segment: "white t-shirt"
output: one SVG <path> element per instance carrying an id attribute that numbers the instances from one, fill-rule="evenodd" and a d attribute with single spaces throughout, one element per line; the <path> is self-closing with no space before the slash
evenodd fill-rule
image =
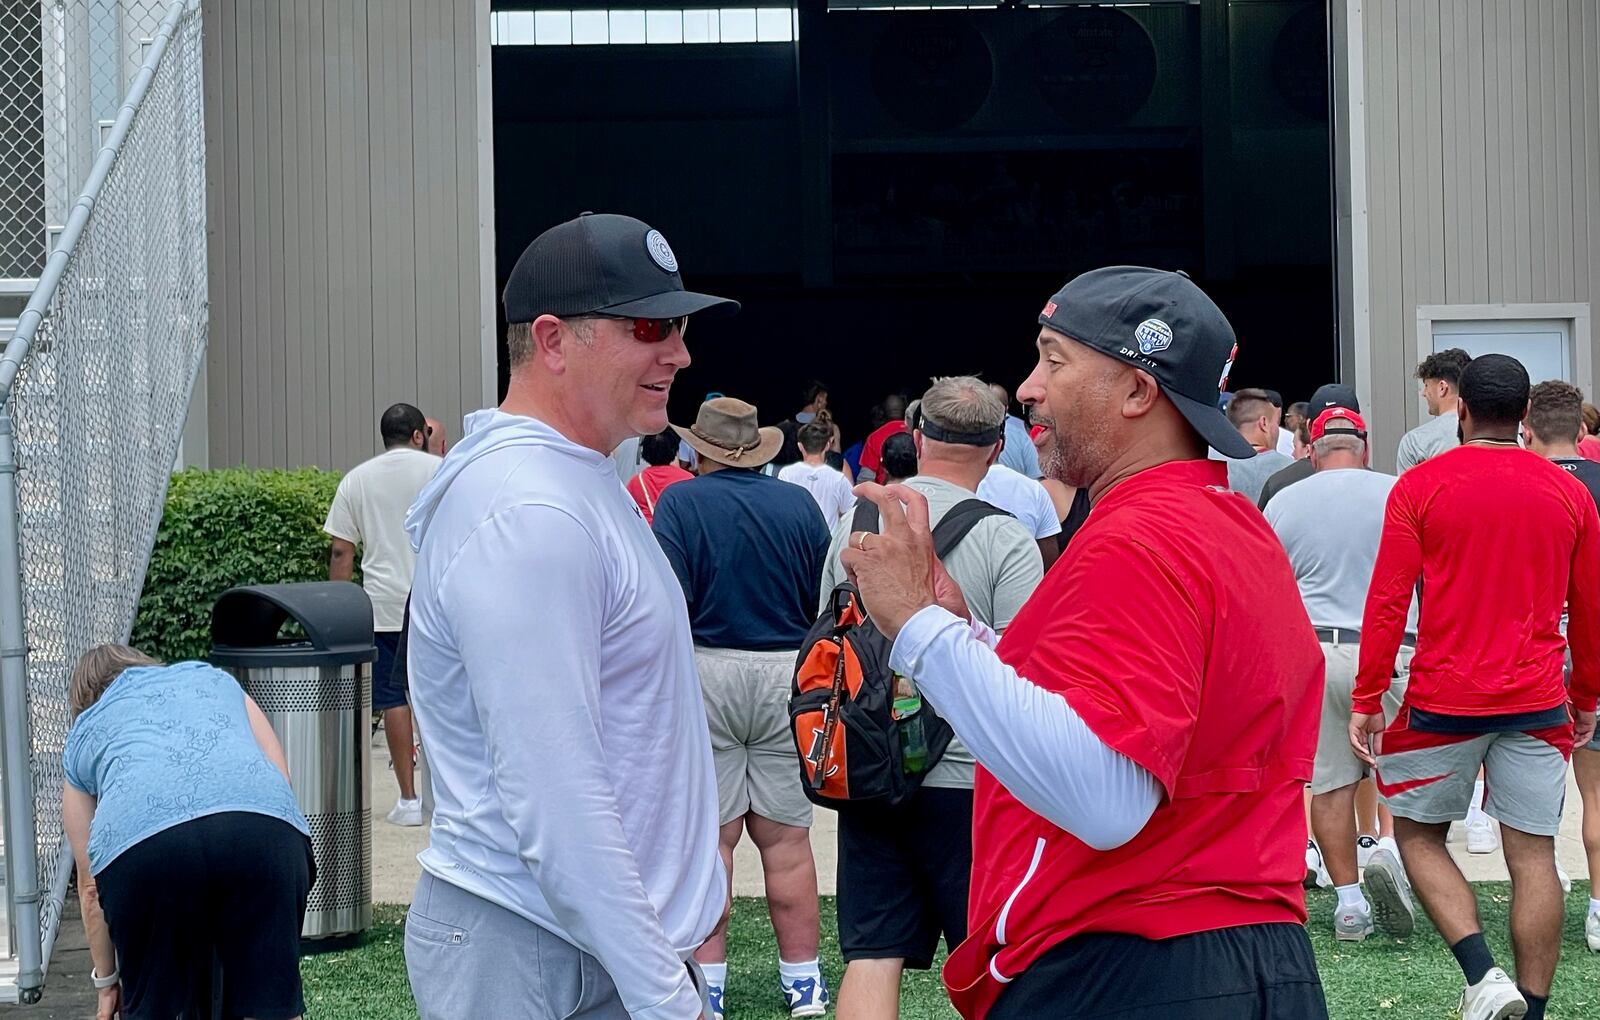
<path id="1" fill-rule="evenodd" d="M 396 632 L 402 629 L 405 602 L 412 585 L 415 556 L 404 528 L 405 515 L 421 490 L 438 469 L 442 458 L 408 446 L 395 447 L 353 468 L 341 479 L 324 525 L 325 533 L 361 547 L 362 584 L 372 603 L 376 632 Z"/>
<path id="2" fill-rule="evenodd" d="M 718 801 L 709 734 L 682 588 L 637 505 L 617 481 L 612 460 L 573 443 L 536 419 L 486 409 L 467 416 L 465 433 L 406 521 L 419 553 L 409 649 L 412 706 L 426 740 L 436 802 L 429 845 L 418 858 L 430 874 L 529 919 L 596 958 L 635 1020 L 673 1020 L 699 1015 L 699 997 L 684 963 L 714 930 L 726 900 L 726 876 L 718 854 Z"/>
<path id="3" fill-rule="evenodd" d="M 854 509 L 855 499 L 852 488 L 841 471 L 826 465 L 809 465 L 801 461 L 784 466 L 778 473 L 778 479 L 806 488 L 822 511 L 826 525 L 831 531 L 837 523 Z"/>
<path id="4" fill-rule="evenodd" d="M 978 497 L 1010 513 L 1025 525 L 1037 541 L 1061 534 L 1061 521 L 1056 516 L 1054 504 L 1048 492 L 1039 481 L 1027 477 L 997 462 L 991 466 L 978 488 Z"/>
<path id="5" fill-rule="evenodd" d="M 1398 479 L 1376 471 L 1356 468 L 1322 470 L 1279 491 L 1268 503 L 1263 513 L 1287 551 L 1308 615 L 1315 627 L 1358 630 L 1362 624 L 1363 613 L 1377 555 L 1389 494 Z M 1414 599 L 1407 622 L 1408 631 L 1416 631 L 1417 609 Z"/>

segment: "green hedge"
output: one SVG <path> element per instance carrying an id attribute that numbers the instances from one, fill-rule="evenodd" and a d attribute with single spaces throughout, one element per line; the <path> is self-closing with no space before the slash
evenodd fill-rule
<path id="1" fill-rule="evenodd" d="M 168 662 L 206 657 L 210 647 L 210 611 L 221 592 L 238 585 L 327 579 L 329 540 L 321 529 L 341 475 L 311 467 L 292 471 L 238 469 L 186 470 L 173 476 L 133 629 L 132 645 Z"/>

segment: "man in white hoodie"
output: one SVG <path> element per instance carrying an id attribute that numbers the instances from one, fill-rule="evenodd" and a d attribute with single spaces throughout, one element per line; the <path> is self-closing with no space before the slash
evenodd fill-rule
<path id="1" fill-rule="evenodd" d="M 504 291 L 510 382 L 501 408 L 477 412 L 406 520 L 418 557 L 412 597 L 409 659 L 413 707 L 428 742 L 436 809 L 404 940 L 409 975 L 422 1020 L 498 1017 L 688 1020 L 704 1014 L 703 980 L 692 970 L 691 955 L 716 926 L 727 893 L 718 848 L 716 785 L 687 616 L 677 579 L 607 456 L 627 437 L 662 432 L 672 378 L 690 362 L 682 334 L 691 312 L 738 310 L 735 302 L 683 290 L 674 255 L 661 234 L 632 217 L 586 214 L 542 233 L 519 258 Z"/>

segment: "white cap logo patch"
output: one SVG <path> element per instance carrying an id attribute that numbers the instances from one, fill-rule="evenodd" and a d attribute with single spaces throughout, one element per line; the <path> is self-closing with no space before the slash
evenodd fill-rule
<path id="1" fill-rule="evenodd" d="M 674 273 L 678 272 L 678 265 L 673 252 L 663 235 L 657 230 L 652 229 L 647 234 L 645 239 L 647 249 L 653 261 L 665 272 Z"/>
<path id="2" fill-rule="evenodd" d="M 1171 345 L 1173 338 L 1173 331 L 1164 321 L 1151 317 L 1136 326 L 1135 335 L 1140 352 L 1147 356 L 1166 349 Z"/>

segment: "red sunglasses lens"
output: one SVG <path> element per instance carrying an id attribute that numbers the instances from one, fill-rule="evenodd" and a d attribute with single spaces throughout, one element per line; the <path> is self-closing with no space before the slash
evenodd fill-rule
<path id="1" fill-rule="evenodd" d="M 657 343 L 666 340 L 675 327 L 681 332 L 686 326 L 687 316 L 667 319 L 639 318 L 633 319 L 633 332 L 636 339 L 646 343 Z"/>

